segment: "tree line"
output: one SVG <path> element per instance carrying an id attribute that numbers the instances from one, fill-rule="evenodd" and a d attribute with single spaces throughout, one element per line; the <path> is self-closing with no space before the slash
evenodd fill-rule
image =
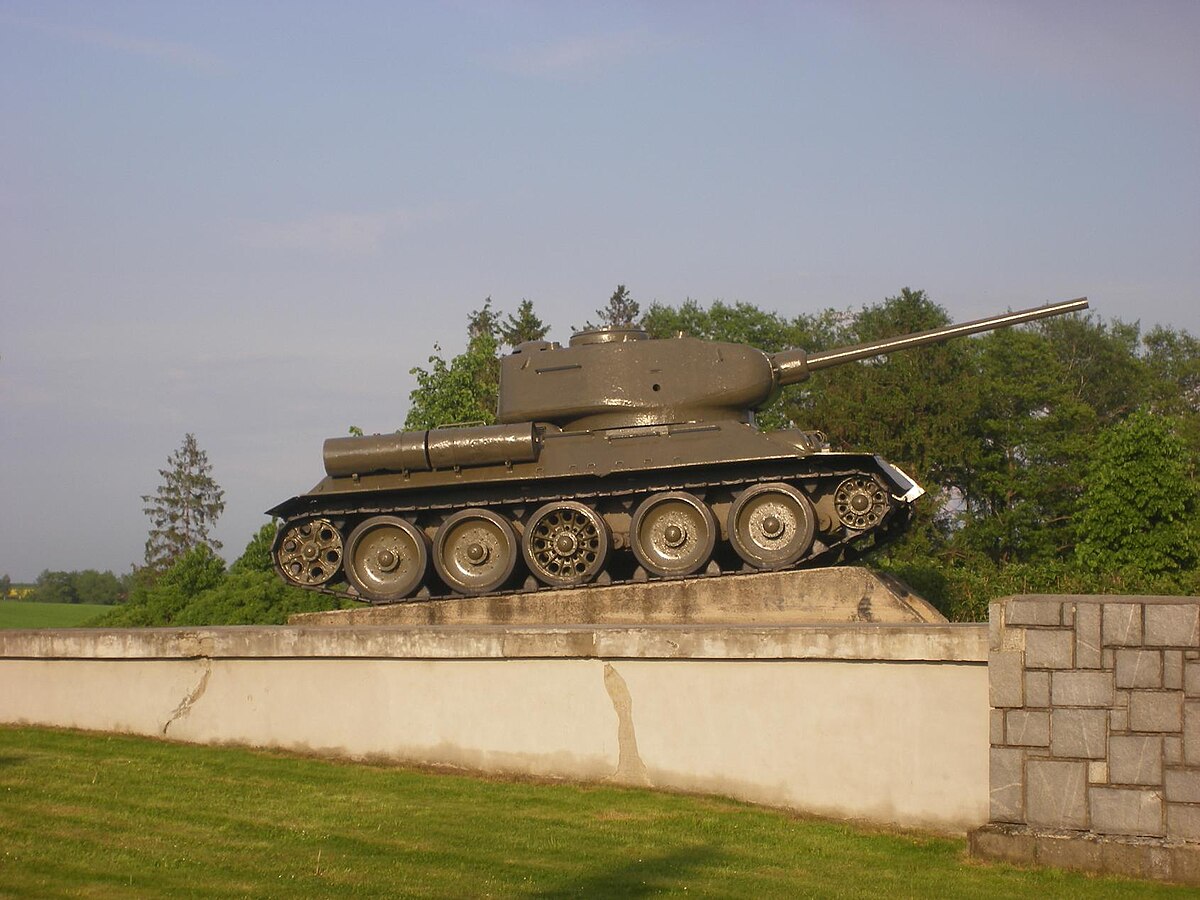
<path id="1" fill-rule="evenodd" d="M 832 449 L 875 452 L 902 468 L 927 489 L 912 526 L 899 541 L 869 553 L 865 562 L 901 577 L 956 621 L 984 619 L 990 598 L 1029 592 L 1200 593 L 1200 488 L 1200 342 L 1186 332 L 1158 325 L 1143 333 L 1139 326 L 1089 314 L 1057 318 L 816 372 L 810 380 L 784 389 L 756 416 L 763 429 L 794 427 L 824 432 Z M 228 568 L 210 531 L 224 508 L 223 494 L 195 437 L 189 433 L 160 473 L 160 488 L 142 498 L 151 523 L 143 565 L 120 580 L 108 572 L 42 573 L 37 587 L 43 598 L 69 602 L 124 602 L 105 615 L 103 625 L 277 624 L 294 612 L 333 608 L 354 601 L 287 587 L 274 572 L 270 554 L 275 527 L 266 523 Z M 949 314 L 918 289 L 852 310 L 828 309 L 789 317 L 745 303 L 650 303 L 645 311 L 622 284 L 585 327 L 638 325 L 658 339 L 685 333 L 702 339 L 750 344 L 770 353 L 794 347 L 820 351 L 947 325 Z M 448 359 L 437 345 L 426 366 L 411 370 L 416 380 L 404 428 L 495 420 L 500 355 L 524 341 L 546 339 L 550 329 L 527 299 L 506 315 L 487 300 L 468 317 L 466 348 Z"/>
<path id="2" fill-rule="evenodd" d="M 59 571 L 43 570 L 39 575 L 31 592 L 21 598 L 28 602 L 113 605 L 121 602 L 127 597 L 133 577 L 132 572 L 119 577 L 111 571 L 100 571 L 93 569 L 76 571 Z M 0 579 L 0 598 L 7 592 L 7 575 Z"/>
<path id="3" fill-rule="evenodd" d="M 874 451 L 908 472 L 929 491 L 906 537 L 869 557 L 869 563 L 901 576 L 954 619 L 984 619 L 988 600 L 1007 593 L 1050 591 L 1198 593 L 1200 520 L 1197 467 L 1200 456 L 1200 342 L 1185 331 L 1157 325 L 1143 333 L 1138 325 L 1089 314 L 1055 318 L 817 372 L 810 380 L 787 388 L 757 416 L 761 428 L 797 427 L 824 432 L 833 449 Z M 651 303 L 644 313 L 622 284 L 597 313 L 600 325 L 640 325 L 653 337 L 690 336 L 755 345 L 768 353 L 794 347 L 820 351 L 950 324 L 948 313 L 922 291 L 905 288 L 897 295 L 855 310 L 827 309 L 789 317 L 745 303 Z M 469 316 L 465 351 L 447 360 L 437 346 L 426 367 L 412 369 L 416 380 L 405 428 L 426 428 L 462 421 L 494 422 L 500 353 L 524 340 L 543 340 L 549 330 L 528 299 L 507 317 L 493 309 L 490 299 Z"/>

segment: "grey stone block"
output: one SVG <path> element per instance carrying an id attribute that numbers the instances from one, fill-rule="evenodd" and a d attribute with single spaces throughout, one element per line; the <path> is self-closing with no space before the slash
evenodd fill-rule
<path id="1" fill-rule="evenodd" d="M 1024 707 L 1029 708 L 1046 708 L 1050 706 L 1050 673 L 1045 671 L 1026 671 L 1024 675 L 1024 686 L 1025 690 Z"/>
<path id="2" fill-rule="evenodd" d="M 1053 756 L 1092 759 L 1103 759 L 1107 756 L 1108 711 L 1103 709 L 1054 708 L 1051 713 L 1051 752 Z"/>
<path id="3" fill-rule="evenodd" d="M 990 822 L 1024 823 L 1025 813 L 1023 791 L 1025 750 L 993 747 L 990 752 L 989 778 L 990 786 Z"/>
<path id="4" fill-rule="evenodd" d="M 1127 706 L 1114 706 L 1110 711 L 1109 729 L 1111 733 L 1120 733 L 1128 731 L 1128 710 Z"/>
<path id="5" fill-rule="evenodd" d="M 1164 764 L 1169 765 L 1179 765 L 1183 763 L 1182 736 L 1166 735 L 1164 738 Z"/>
<path id="6" fill-rule="evenodd" d="M 1146 877 L 1158 880 L 1167 880 L 1171 874 L 1171 857 L 1170 850 L 1155 841 L 1148 848 L 1148 864 Z"/>
<path id="7" fill-rule="evenodd" d="M 1074 664 L 1074 632 L 1067 629 L 1027 629 L 1025 637 L 1025 666 L 1031 669 L 1071 669 Z"/>
<path id="8" fill-rule="evenodd" d="M 1164 794 L 1167 802 L 1192 803 L 1200 803 L 1200 770 L 1184 768 L 1167 768 L 1164 773 Z"/>
<path id="9" fill-rule="evenodd" d="M 1051 699 L 1054 706 L 1076 706 L 1109 707 L 1113 702 L 1113 677 L 1110 673 L 1101 671 L 1054 671 L 1051 676 L 1052 691 Z"/>
<path id="10" fill-rule="evenodd" d="M 1178 690 L 1183 689 L 1183 653 L 1179 650 L 1168 649 L 1163 651 L 1163 687 L 1167 689 Z"/>
<path id="11" fill-rule="evenodd" d="M 1023 654 L 1017 652 L 999 651 L 990 651 L 989 655 L 988 672 L 990 705 L 995 708 L 1019 707 L 1023 705 Z"/>
<path id="12" fill-rule="evenodd" d="M 1050 711 L 1031 711 L 1023 709 L 1011 709 L 1006 712 L 1005 732 L 1007 744 L 1011 746 L 1026 746 L 1045 747 L 1050 745 Z"/>
<path id="13" fill-rule="evenodd" d="M 1104 646 L 1137 646 L 1142 644 L 1141 604 L 1105 603 L 1103 607 L 1102 620 L 1102 638 Z"/>
<path id="14" fill-rule="evenodd" d="M 1101 862 L 1101 851 L 1099 842 L 1060 834 L 1039 834 L 1035 836 L 1037 860 L 1039 865 L 1065 869 L 1071 869 L 1087 871 L 1099 871 Z"/>
<path id="15" fill-rule="evenodd" d="M 1200 885 L 1200 846 L 1194 843 L 1174 846 L 1170 848 L 1171 858 L 1171 879 L 1186 884 Z"/>
<path id="16" fill-rule="evenodd" d="M 1164 646 L 1186 648 L 1193 648 L 1200 645 L 1200 601 L 1188 604 L 1167 604 L 1149 603 L 1145 605 L 1145 636 L 1144 643 L 1148 646 Z"/>
<path id="17" fill-rule="evenodd" d="M 1136 732 L 1182 732 L 1183 697 L 1180 691 L 1131 691 L 1129 705 L 1129 730 Z"/>
<path id="18" fill-rule="evenodd" d="M 1188 660 L 1185 662 L 1184 677 L 1184 691 L 1187 696 L 1193 698 L 1200 698 L 1200 662 Z"/>
<path id="19" fill-rule="evenodd" d="M 1002 650 L 1002 633 L 1004 626 L 1004 619 L 1005 601 L 995 600 L 989 603 L 989 650 Z"/>
<path id="20" fill-rule="evenodd" d="M 1086 830 L 1088 821 L 1087 788 L 1087 763 L 1080 761 L 1039 760 L 1031 759 L 1026 763 L 1027 781 L 1026 816 L 1028 823 L 1048 827 Z"/>
<path id="21" fill-rule="evenodd" d="M 1062 624 L 1067 627 L 1074 627 L 1075 621 L 1075 616 L 1076 604 L 1072 602 L 1064 602 L 1062 605 Z"/>
<path id="22" fill-rule="evenodd" d="M 1088 763 L 1088 780 L 1089 784 L 1107 784 L 1109 780 L 1108 775 L 1108 767 L 1107 762 L 1102 760 L 1098 761 L 1093 761 Z"/>
<path id="23" fill-rule="evenodd" d="M 1200 806 L 1167 803 L 1167 827 L 1166 834 L 1169 839 L 1195 842 L 1200 840 Z"/>
<path id="24" fill-rule="evenodd" d="M 1158 792 L 1149 790 L 1116 788 L 1095 786 L 1088 790 L 1092 831 L 1104 834 L 1159 836 L 1164 834 L 1162 797 Z"/>
<path id="25" fill-rule="evenodd" d="M 1101 605 L 1097 603 L 1082 602 L 1077 605 L 1075 616 L 1075 663 L 1077 668 L 1098 668 L 1102 665 L 1101 620 Z"/>
<path id="26" fill-rule="evenodd" d="M 1155 735 L 1115 736 L 1109 738 L 1108 756 L 1110 783 L 1116 784 L 1161 786 L 1163 782 L 1162 749 L 1162 737 Z"/>
<path id="27" fill-rule="evenodd" d="M 1101 872 L 1137 878 L 1149 878 L 1149 848 L 1144 845 L 1111 838 L 1099 842 L 1101 854 Z"/>
<path id="28" fill-rule="evenodd" d="M 1005 742 L 1005 733 L 1004 729 L 1005 711 L 1002 709 L 991 709 L 989 712 L 989 723 L 990 743 L 993 745 L 1003 745 Z"/>
<path id="29" fill-rule="evenodd" d="M 1005 626 L 1059 626 L 1061 622 L 1062 601 L 1045 598 L 1014 598 L 1006 604 L 1004 616 Z"/>
<path id="30" fill-rule="evenodd" d="M 1159 688 L 1163 686 L 1163 660 L 1162 651 L 1138 649 L 1118 649 L 1115 654 L 1115 683 L 1117 688 Z"/>
<path id="31" fill-rule="evenodd" d="M 1190 766 L 1200 766 L 1200 701 L 1189 701 L 1184 703 L 1184 727 L 1182 737 L 1183 763 Z"/>
<path id="32" fill-rule="evenodd" d="M 1104 648 L 1102 651 L 1102 655 L 1101 668 L 1111 671 L 1114 667 L 1114 652 L 1112 648 Z"/>
<path id="33" fill-rule="evenodd" d="M 1036 858 L 1035 839 L 1031 833 L 1015 833 L 996 826 L 986 826 L 970 832 L 969 839 L 970 854 L 975 857 L 1023 865 L 1033 864 Z"/>

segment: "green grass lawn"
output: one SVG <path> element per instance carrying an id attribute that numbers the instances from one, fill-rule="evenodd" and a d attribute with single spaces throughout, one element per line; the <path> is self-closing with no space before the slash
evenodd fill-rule
<path id="1" fill-rule="evenodd" d="M 1163 885 L 977 863 L 966 858 L 963 839 L 873 832 L 720 800 L 623 789 L 494 780 L 227 748 L 213 748 L 55 730 L 0 727 L 0 897 L 224 897 L 231 896 L 612 897 L 649 895 L 744 897 L 1146 897 L 1186 892 Z"/>
<path id="2" fill-rule="evenodd" d="M 0 601 L 0 628 L 54 628 L 73 627 L 85 625 L 112 607 L 98 604 L 41 603 L 12 600 Z"/>

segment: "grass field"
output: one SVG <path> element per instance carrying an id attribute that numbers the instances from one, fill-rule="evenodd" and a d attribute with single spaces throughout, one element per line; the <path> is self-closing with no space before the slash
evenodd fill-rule
<path id="1" fill-rule="evenodd" d="M 969 861 L 962 840 L 919 835 L 876 833 L 719 800 L 622 789 L 491 780 L 235 749 L 202 747 L 63 731 L 0 727 L 0 896 L 217 897 L 237 896 L 604 897 L 663 895 L 739 897 L 1123 897 L 1184 896 L 1184 889 L 1047 870 L 1035 871 Z"/>
<path id="2" fill-rule="evenodd" d="M 0 601 L 0 628 L 57 628 L 83 626 L 111 607 L 97 604 L 40 603 L 13 600 Z"/>

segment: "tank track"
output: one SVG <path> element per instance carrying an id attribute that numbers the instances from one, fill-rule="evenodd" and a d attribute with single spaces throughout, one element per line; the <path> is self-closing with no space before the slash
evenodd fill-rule
<path id="1" fill-rule="evenodd" d="M 521 522 L 542 504 L 580 502 L 594 507 L 624 503 L 632 506 L 639 498 L 679 491 L 699 498 L 720 497 L 717 502 L 759 484 L 818 485 L 861 476 L 879 482 L 878 476 L 865 466 L 824 464 L 824 460 L 809 458 L 700 468 L 664 478 L 664 471 L 633 473 L 599 480 L 577 476 L 538 483 L 533 491 L 529 483 L 464 486 L 463 491 L 390 492 L 368 495 L 350 493 L 297 498 L 299 507 L 280 524 L 273 552 L 276 568 L 288 583 L 327 595 L 366 601 L 376 605 L 470 596 L 444 585 L 430 561 L 418 592 L 395 600 L 371 599 L 340 583 L 346 579 L 341 570 L 323 585 L 297 584 L 282 571 L 279 559 L 280 543 L 291 527 L 308 520 L 325 519 L 338 524 L 343 543 L 358 523 L 377 516 L 397 516 L 417 521 L 467 508 L 493 510 L 510 521 Z M 890 508 L 879 525 L 859 532 L 842 527 L 838 538 L 829 533 L 818 534 L 804 555 L 785 568 L 801 568 L 857 557 L 860 545 L 872 538 L 869 549 L 881 546 L 901 534 L 910 517 L 912 508 L 891 498 Z M 640 565 L 623 575 L 610 556 L 608 565 L 596 577 L 584 583 L 567 585 L 544 584 L 531 574 L 522 582 L 483 593 L 497 595 L 660 580 Z M 730 552 L 725 521 L 717 521 L 718 553 L 712 554 L 702 570 L 670 578 L 734 577 L 759 571 Z M 723 478 L 713 468 L 729 470 Z M 625 569 L 631 563 L 626 554 Z M 848 463 L 844 456 L 836 462 Z"/>

